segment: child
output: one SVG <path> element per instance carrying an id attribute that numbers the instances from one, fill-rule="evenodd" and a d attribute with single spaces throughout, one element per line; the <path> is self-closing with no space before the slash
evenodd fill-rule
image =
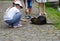
<path id="1" fill-rule="evenodd" d="M 15 3 L 14 1 L 15 5 L 13 7 L 8 10 L 8 12 L 6 12 L 5 16 L 4 14 L 4 21 L 10 26 L 14 27 L 14 28 L 23 26 L 20 24 L 22 23 L 19 23 L 21 19 L 22 14 L 21 13 L 19 10 L 19 8 L 22 8 L 22 5 L 20 1 L 16 1 Z"/>
<path id="2" fill-rule="evenodd" d="M 28 19 L 31 18 L 30 13 L 31 15 L 32 7 L 32 0 L 23 0 L 25 5 L 25 10 L 26 16 L 24 16 Z"/>
<path id="3" fill-rule="evenodd" d="M 41 15 L 45 15 L 46 14 L 45 9 L 45 4 L 47 0 L 36 0 L 38 3 L 38 14 Z"/>

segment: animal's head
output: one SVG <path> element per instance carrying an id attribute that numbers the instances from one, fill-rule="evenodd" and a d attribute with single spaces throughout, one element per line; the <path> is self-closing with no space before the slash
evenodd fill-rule
<path id="1" fill-rule="evenodd" d="M 37 20 L 36 19 L 38 18 L 34 17 L 32 18 L 31 19 L 31 23 L 34 24 L 35 24 Z"/>

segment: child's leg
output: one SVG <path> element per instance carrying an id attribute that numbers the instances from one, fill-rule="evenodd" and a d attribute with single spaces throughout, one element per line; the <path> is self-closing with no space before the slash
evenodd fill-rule
<path id="1" fill-rule="evenodd" d="M 41 3 L 38 3 L 38 14 L 41 15 L 41 8 L 40 10 L 41 6 Z"/>
<path id="2" fill-rule="evenodd" d="M 29 13 L 29 11 L 28 7 L 25 11 L 26 15 L 30 14 Z"/>
<path id="3" fill-rule="evenodd" d="M 44 4 L 44 10 L 43 8 L 44 11 L 42 12 L 46 12 L 45 3 Z"/>
<path id="4" fill-rule="evenodd" d="M 13 22 L 12 24 L 11 20 L 7 20 L 5 21 L 9 27 L 13 27 Z"/>
<path id="5" fill-rule="evenodd" d="M 28 9 L 27 16 L 28 14 L 27 18 L 30 19 L 31 18 L 31 14 L 30 16 L 32 9 L 32 0 L 28 1 L 28 7 L 27 7 Z"/>
<path id="6" fill-rule="evenodd" d="M 31 14 L 32 8 L 29 8 L 29 14 Z"/>
<path id="7" fill-rule="evenodd" d="M 27 2 L 29 3 L 28 4 L 29 14 L 31 14 L 32 8 L 32 0 L 31 0 Z"/>
<path id="8" fill-rule="evenodd" d="M 18 13 L 13 17 L 12 22 L 14 26 L 17 26 L 18 25 L 21 19 L 22 14 L 20 13 Z"/>
<path id="9" fill-rule="evenodd" d="M 45 3 L 42 3 L 42 14 L 45 14 L 46 10 L 45 12 Z"/>
<path id="10" fill-rule="evenodd" d="M 29 12 L 28 8 L 28 4 L 27 6 L 28 2 L 27 0 L 23 0 L 24 2 L 25 8 L 25 12 L 27 16 Z"/>

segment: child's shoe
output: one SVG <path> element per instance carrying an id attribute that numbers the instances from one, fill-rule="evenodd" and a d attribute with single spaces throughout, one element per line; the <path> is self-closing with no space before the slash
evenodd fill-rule
<path id="1" fill-rule="evenodd" d="M 31 18 L 31 16 L 27 16 L 29 17 L 30 20 Z"/>
<path id="2" fill-rule="evenodd" d="M 31 16 L 25 16 L 26 19 L 31 19 Z"/>
<path id="3" fill-rule="evenodd" d="M 22 24 L 18 24 L 18 27 L 22 27 Z"/>
<path id="4" fill-rule="evenodd" d="M 27 19 L 29 19 L 29 17 L 27 16 L 24 17 Z"/>
<path id="5" fill-rule="evenodd" d="M 23 26 L 20 24 L 16 25 L 18 26 L 13 26 L 14 28 L 21 27 Z"/>

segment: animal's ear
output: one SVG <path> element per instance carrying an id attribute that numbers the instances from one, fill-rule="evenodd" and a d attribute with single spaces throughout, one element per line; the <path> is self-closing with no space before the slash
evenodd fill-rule
<path id="1" fill-rule="evenodd" d="M 36 17 L 38 18 L 42 16 L 43 15 Z"/>

